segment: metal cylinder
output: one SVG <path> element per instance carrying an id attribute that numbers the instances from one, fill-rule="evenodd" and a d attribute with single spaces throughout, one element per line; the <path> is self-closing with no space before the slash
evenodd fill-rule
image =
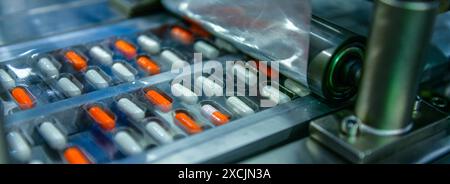
<path id="1" fill-rule="evenodd" d="M 438 11 L 439 3 L 435 0 L 421 1 L 417 0 L 413 1 L 399 0 L 377 0 L 375 6 L 374 19 L 372 25 L 367 48 L 367 55 L 363 66 L 362 77 L 355 109 L 357 115 L 363 123 L 363 129 L 376 134 L 391 135 L 404 133 L 412 126 L 411 119 L 414 101 L 418 87 L 420 75 L 423 71 L 424 61 L 423 57 L 425 49 L 429 42 L 434 21 Z"/>
<path id="2" fill-rule="evenodd" d="M 313 16 L 311 22 L 309 55 L 308 72 L 308 84 L 312 92 L 320 96 L 325 99 L 333 101 L 344 100 L 355 95 L 357 90 L 356 79 L 354 78 L 359 78 L 359 69 L 362 63 L 364 56 L 364 38 L 358 35 L 317 17 Z"/>

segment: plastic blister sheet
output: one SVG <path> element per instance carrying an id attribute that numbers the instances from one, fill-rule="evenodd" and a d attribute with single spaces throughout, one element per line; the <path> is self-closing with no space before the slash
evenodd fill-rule
<path id="1" fill-rule="evenodd" d="M 76 152 L 85 157 L 82 161 L 86 163 L 109 163 L 113 162 L 150 163 L 166 157 L 171 154 L 179 154 L 178 150 L 194 147 L 197 143 L 191 139 L 196 139 L 204 143 L 209 140 L 220 138 L 230 131 L 274 117 L 298 107 L 289 104 L 306 95 L 296 83 L 286 82 L 278 90 L 286 97 L 279 101 L 274 95 L 273 88 L 263 88 L 265 93 L 242 96 L 232 94 L 227 96 L 217 95 L 208 95 L 208 91 L 212 91 L 216 94 L 224 94 L 225 84 L 230 75 L 222 74 L 213 77 L 202 70 L 211 70 L 216 67 L 225 68 L 227 62 L 249 57 L 243 54 L 215 47 L 215 37 L 190 34 L 190 39 L 180 39 L 179 35 L 174 35 L 174 30 L 188 32 L 191 23 L 163 16 L 139 18 L 100 28 L 90 29 L 15 45 L 6 48 L 10 56 L 0 57 L 0 72 L 2 80 L 0 86 L 0 100 L 5 106 L 4 119 L 5 133 L 10 137 L 8 144 L 12 154 L 12 163 L 75 163 L 68 154 Z M 198 68 L 194 67 L 192 54 L 200 41 L 217 50 L 217 54 L 214 58 L 217 62 L 213 65 Z M 180 76 L 177 72 L 170 72 L 170 66 L 175 57 L 188 63 L 193 69 L 193 79 L 190 72 Z M 138 40 L 146 37 L 157 43 L 159 49 L 149 51 L 148 45 Z M 192 88 L 185 87 L 178 78 L 188 79 L 191 84 L 199 80 L 202 85 L 194 84 Z M 255 76 L 260 72 L 265 75 L 271 74 L 265 70 L 254 68 L 250 71 Z M 263 100 L 273 101 L 273 106 L 257 106 Z M 168 60 L 164 53 L 172 52 L 173 57 Z M 182 156 L 187 159 L 181 164 L 194 160 L 189 156 Z M 227 140 L 227 145 L 234 147 L 235 141 Z M 208 155 L 199 154 L 198 159 L 205 159 Z M 11 89 L 19 89 L 20 94 L 13 93 Z M 115 66 L 119 63 L 123 66 L 120 71 Z M 154 63 L 151 67 L 141 63 Z M 289 105 L 282 108 L 276 108 L 284 104 Z M 293 119 L 288 120 L 294 122 L 300 122 Z M 17 147 L 25 148 L 17 151 Z"/>
<path id="2" fill-rule="evenodd" d="M 307 86 L 307 76 L 309 37 L 309 30 L 311 15 L 310 0 L 280 0 L 276 1 L 270 0 L 229 0 L 225 1 L 219 0 L 164 0 L 163 3 L 168 9 L 184 17 L 187 17 L 199 23 L 215 35 L 232 43 L 235 47 L 257 59 L 268 61 L 275 61 L 279 62 L 280 71 L 286 75 L 300 82 Z"/>

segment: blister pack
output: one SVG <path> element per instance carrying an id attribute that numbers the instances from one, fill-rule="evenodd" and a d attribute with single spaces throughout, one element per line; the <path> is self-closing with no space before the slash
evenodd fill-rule
<path id="1" fill-rule="evenodd" d="M 163 148 L 174 143 L 232 123 L 242 118 L 257 115 L 278 104 L 282 104 L 310 94 L 303 86 L 266 66 L 262 68 L 261 62 L 233 62 L 251 60 L 251 58 L 241 53 L 228 43 L 211 35 L 192 22 L 176 20 L 151 26 L 145 26 L 130 32 L 119 29 L 100 39 L 88 38 L 73 42 L 74 44 L 41 52 L 30 52 L 0 63 L 1 99 L 5 109 L 5 119 L 6 135 L 11 155 L 16 163 L 111 163 Z M 252 85 L 262 74 L 270 79 L 275 77 L 280 81 L 276 89 L 269 79 L 264 86 L 257 87 L 253 95 L 248 95 Z M 231 88 L 225 86 L 229 82 L 243 81 L 245 91 L 238 93 L 239 86 Z M 230 64 L 232 68 L 219 75 L 212 75 L 209 71 L 225 67 Z M 195 53 L 201 53 L 201 59 L 208 61 L 196 70 Z M 261 100 L 267 100 L 276 105 L 261 106 Z M 183 70 L 191 71 L 186 74 L 173 72 Z M 114 35 L 115 32 L 126 33 Z"/>

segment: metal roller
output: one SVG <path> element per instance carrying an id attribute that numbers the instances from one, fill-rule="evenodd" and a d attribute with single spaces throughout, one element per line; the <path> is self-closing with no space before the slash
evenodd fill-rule
<path id="1" fill-rule="evenodd" d="M 308 71 L 308 82 L 312 92 L 327 100 L 336 101 L 344 100 L 353 96 L 357 90 L 357 84 L 360 74 L 360 70 L 364 56 L 364 38 L 349 31 L 339 27 L 320 18 L 313 16 L 311 22 L 310 43 Z"/>

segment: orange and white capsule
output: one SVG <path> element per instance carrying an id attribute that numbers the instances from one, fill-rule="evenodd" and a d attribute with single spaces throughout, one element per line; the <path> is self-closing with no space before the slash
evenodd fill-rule
<path id="1" fill-rule="evenodd" d="M 259 61 L 255 61 L 256 67 L 257 70 L 263 74 L 270 78 L 272 78 L 272 76 L 277 76 L 279 75 L 278 72 L 271 67 L 267 65 L 266 64 Z"/>
<path id="2" fill-rule="evenodd" d="M 175 115 L 175 119 L 178 124 L 188 133 L 190 134 L 194 134 L 199 133 L 203 131 L 202 127 L 195 122 L 189 115 L 184 112 L 177 112 Z"/>
<path id="3" fill-rule="evenodd" d="M 66 161 L 70 164 L 91 164 L 91 162 L 85 154 L 77 147 L 68 147 L 64 152 L 64 157 Z"/>
<path id="4" fill-rule="evenodd" d="M 139 58 L 138 56 L 137 62 L 138 66 L 143 70 L 148 73 L 152 75 L 159 74 L 160 72 L 160 68 L 157 63 L 149 58 L 150 57 L 144 56 L 140 56 Z"/>
<path id="5" fill-rule="evenodd" d="M 21 86 L 13 88 L 10 92 L 11 94 L 11 95 L 14 99 L 20 108 L 21 109 L 23 110 L 33 108 L 35 104 L 34 101 L 34 99 L 30 93 L 23 87 L 19 87 Z"/>
<path id="6" fill-rule="evenodd" d="M 201 25 L 196 24 L 192 24 L 190 27 L 191 32 L 192 32 L 202 37 L 207 38 L 211 36 L 212 35 L 200 26 Z"/>
<path id="7" fill-rule="evenodd" d="M 229 123 L 229 117 L 225 114 L 221 112 L 211 105 L 207 104 L 206 104 L 201 107 L 201 111 L 202 115 L 206 117 L 216 125 L 222 125 L 227 123 L 228 121 Z"/>
<path id="8" fill-rule="evenodd" d="M 114 44 L 115 48 L 128 59 L 130 59 L 134 58 L 137 54 L 137 49 L 130 43 L 124 40 L 120 39 L 118 39 Z"/>
<path id="9" fill-rule="evenodd" d="M 173 38 L 185 44 L 191 44 L 194 40 L 192 33 L 180 27 L 176 26 L 172 28 L 170 33 Z"/>
<path id="10" fill-rule="evenodd" d="M 87 62 L 85 58 L 74 51 L 67 51 L 65 54 L 65 58 L 69 61 L 73 68 L 77 71 L 82 71 L 86 69 L 87 67 Z"/>
<path id="11" fill-rule="evenodd" d="M 202 37 L 209 37 L 212 35 L 204 29 L 198 22 L 194 21 L 193 20 L 186 17 L 183 17 L 183 19 L 185 19 L 190 25 L 190 31 Z"/>
<path id="12" fill-rule="evenodd" d="M 172 108 L 172 104 L 171 100 L 167 99 L 167 97 L 166 97 L 154 90 L 150 90 L 146 92 L 146 98 L 154 105 L 158 107 L 161 111 L 166 112 L 170 111 Z"/>
<path id="13" fill-rule="evenodd" d="M 107 112 L 101 107 L 97 106 L 91 106 L 88 111 L 90 116 L 100 127 L 106 131 L 110 131 L 114 129 L 115 127 L 115 117 Z"/>

